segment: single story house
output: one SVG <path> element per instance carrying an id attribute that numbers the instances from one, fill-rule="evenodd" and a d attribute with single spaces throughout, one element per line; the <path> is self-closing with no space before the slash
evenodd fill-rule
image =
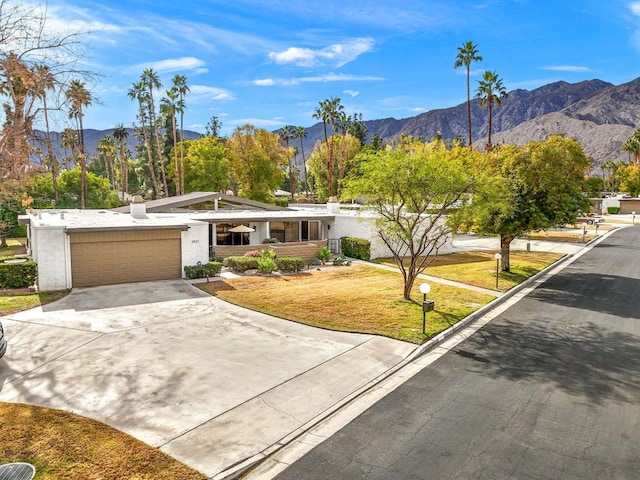
<path id="1" fill-rule="evenodd" d="M 285 208 L 214 192 L 196 192 L 183 195 L 144 202 L 139 196 L 128 206 L 110 210 L 33 210 L 20 217 L 20 222 L 27 225 L 28 252 L 38 265 L 38 287 L 40 291 L 51 291 L 71 288 L 154 280 L 177 279 L 184 277 L 184 267 L 207 262 L 212 257 L 226 257 L 269 247 L 274 249 L 278 256 L 299 256 L 311 261 L 322 246 L 329 246 L 334 253 L 340 253 L 340 237 L 347 236 L 366 238 L 372 242 L 372 258 L 391 255 L 386 247 L 377 239 L 373 216 L 341 208 L 338 204 Z M 449 242 L 440 252 L 445 253 L 451 249 Z"/>

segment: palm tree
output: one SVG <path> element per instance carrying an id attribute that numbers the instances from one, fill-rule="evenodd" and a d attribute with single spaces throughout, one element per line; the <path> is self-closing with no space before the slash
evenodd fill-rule
<path id="1" fill-rule="evenodd" d="M 340 103 L 341 99 L 337 97 L 334 97 L 320 101 L 319 106 L 314 110 L 313 117 L 316 118 L 322 119 L 324 128 L 325 143 L 327 144 L 328 152 L 327 158 L 328 176 L 328 196 L 332 198 L 335 194 L 333 182 L 333 170 L 334 166 L 333 155 L 333 140 L 329 143 L 327 132 L 327 125 L 330 125 L 332 130 L 332 139 L 335 132 L 335 126 L 340 114 L 344 110 L 344 106 Z"/>
<path id="2" fill-rule="evenodd" d="M 190 90 L 187 84 L 187 77 L 183 75 L 175 75 L 173 79 L 173 84 L 179 95 L 178 106 L 177 110 L 180 114 L 180 191 L 184 194 L 184 113 L 185 107 L 184 96 L 191 91 Z"/>
<path id="3" fill-rule="evenodd" d="M 42 108 L 44 113 L 47 156 L 47 165 L 51 171 L 54 199 L 57 205 L 59 198 L 59 194 L 57 182 L 58 172 L 58 161 L 53 148 L 51 138 L 47 101 L 48 91 L 53 90 L 56 85 L 56 80 L 48 65 L 36 65 L 34 69 L 37 81 L 36 84 L 38 88 L 37 93 L 42 102 Z"/>
<path id="4" fill-rule="evenodd" d="M 128 188 L 128 167 L 129 169 L 128 159 L 126 153 L 126 143 L 128 136 L 128 132 L 122 123 L 116 125 L 113 133 L 113 137 L 117 144 L 118 152 L 118 156 L 120 164 L 120 175 L 122 194 L 123 201 Z"/>
<path id="5" fill-rule="evenodd" d="M 291 139 L 295 138 L 295 127 L 291 125 L 285 125 L 277 132 L 280 138 L 284 143 L 288 153 L 289 157 L 288 169 L 288 173 L 290 184 L 290 190 L 291 200 L 294 201 L 295 191 L 295 187 L 294 183 L 295 177 L 295 170 L 292 164 L 293 155 L 289 148 Z"/>
<path id="6" fill-rule="evenodd" d="M 488 142 L 486 148 L 489 152 L 492 148 L 491 136 L 492 132 L 492 123 L 493 105 L 500 106 L 502 105 L 502 100 L 507 97 L 507 93 L 500 78 L 495 71 L 493 72 L 488 70 L 484 72 L 482 79 L 478 81 L 479 84 L 476 95 L 480 100 L 482 106 L 488 105 Z"/>
<path id="7" fill-rule="evenodd" d="M 163 115 L 171 121 L 173 142 L 174 164 L 174 179 L 176 194 L 177 195 L 184 193 L 181 189 L 181 169 L 178 162 L 177 141 L 176 113 L 178 108 L 179 96 L 177 89 L 174 87 L 166 92 L 166 97 L 162 99 L 160 108 Z"/>
<path id="8" fill-rule="evenodd" d="M 108 135 L 103 136 L 98 143 L 97 150 L 102 156 L 104 161 L 106 177 L 114 190 L 117 190 L 115 171 L 113 160 L 117 153 L 117 148 L 111 136 L 107 134 Z"/>
<path id="9" fill-rule="evenodd" d="M 471 150 L 472 148 L 472 133 L 471 116 L 470 68 L 471 62 L 481 61 L 484 59 L 480 56 L 476 45 L 474 45 L 472 41 L 467 41 L 460 47 L 458 47 L 458 53 L 454 64 L 454 68 L 458 68 L 464 66 L 466 67 L 467 87 L 467 103 L 468 125 L 468 143 Z"/>
<path id="10" fill-rule="evenodd" d="M 149 119 L 155 141 L 161 177 L 164 189 L 164 196 L 168 196 L 168 186 L 166 176 L 166 172 L 162 150 L 162 143 L 159 131 L 158 122 L 155 110 L 155 105 L 153 95 L 154 90 L 162 87 L 159 77 L 155 71 L 151 68 L 144 70 L 141 76 L 141 81 L 147 89 L 147 94 L 146 98 L 148 105 Z"/>
<path id="11" fill-rule="evenodd" d="M 76 150 L 78 145 L 77 132 L 73 129 L 69 128 L 65 128 L 61 134 L 61 147 L 66 150 L 67 148 L 70 152 L 70 157 L 68 156 L 64 157 L 68 160 L 70 158 L 75 159 L 77 154 Z M 69 164 L 67 160 L 66 165 L 69 170 Z"/>
<path id="12" fill-rule="evenodd" d="M 129 98 L 138 100 L 139 110 L 138 117 L 141 124 L 141 131 L 143 136 L 143 140 L 147 154 L 148 167 L 151 179 L 154 199 L 159 197 L 160 191 L 150 143 L 146 123 L 147 117 L 145 108 L 146 98 L 147 96 L 144 83 L 140 82 L 134 83 L 128 92 Z"/>
<path id="13" fill-rule="evenodd" d="M 295 131 L 294 138 L 300 139 L 301 154 L 302 152 L 303 168 L 304 173 L 306 188 L 306 196 L 309 197 L 309 184 L 307 175 L 306 160 L 304 150 L 304 140 L 307 136 L 307 132 L 304 126 L 296 126 Z"/>
<path id="14" fill-rule="evenodd" d="M 86 163 L 86 155 L 84 145 L 83 118 L 83 108 L 91 105 L 93 99 L 90 92 L 85 88 L 85 84 L 77 80 L 72 80 L 66 92 L 66 98 L 70 101 L 71 107 L 69 113 L 69 118 L 75 118 L 77 122 L 79 159 L 81 170 L 81 193 L 80 191 L 81 208 L 87 209 L 87 192 Z"/>
<path id="15" fill-rule="evenodd" d="M 634 157 L 634 163 L 639 166 L 640 162 L 640 128 L 635 130 L 633 134 L 624 142 L 621 148 L 624 151 L 628 152 L 629 156 L 629 162 L 632 153 Z"/>

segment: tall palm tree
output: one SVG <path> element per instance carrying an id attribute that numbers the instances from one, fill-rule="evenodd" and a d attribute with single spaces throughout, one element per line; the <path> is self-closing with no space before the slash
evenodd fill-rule
<path id="1" fill-rule="evenodd" d="M 177 91 L 179 96 L 178 105 L 178 111 L 180 115 L 180 191 L 184 194 L 184 113 L 186 106 L 184 99 L 184 96 L 191 91 L 190 90 L 187 84 L 187 77 L 183 75 L 175 75 L 173 78 L 173 86 Z"/>
<path id="2" fill-rule="evenodd" d="M 288 167 L 288 171 L 290 190 L 291 199 L 293 202 L 295 195 L 295 169 L 292 163 L 294 156 L 290 149 L 290 140 L 295 138 L 295 127 L 291 125 L 284 125 L 278 132 L 279 137 L 285 144 L 289 157 Z"/>
<path id="3" fill-rule="evenodd" d="M 146 98 L 148 103 L 149 120 L 151 125 L 157 153 L 161 178 L 164 189 L 164 196 L 168 196 L 168 186 L 166 176 L 166 172 L 162 149 L 162 140 L 159 132 L 158 119 L 156 114 L 153 94 L 154 90 L 162 88 L 162 84 L 157 73 L 151 68 L 149 68 L 144 70 L 141 76 L 141 82 L 147 87 L 147 94 Z"/>
<path id="4" fill-rule="evenodd" d="M 303 168 L 305 180 L 306 188 L 306 196 L 309 197 L 309 185 L 306 164 L 306 160 L 304 150 L 304 140 L 307 136 L 307 130 L 302 126 L 296 126 L 295 129 L 295 133 L 294 138 L 300 139 L 300 144 L 303 163 Z"/>
<path id="5" fill-rule="evenodd" d="M 86 171 L 86 154 L 84 144 L 83 119 L 83 108 L 90 106 L 93 100 L 90 92 L 85 88 L 85 84 L 77 80 L 72 80 L 66 92 L 66 96 L 69 101 L 71 107 L 69 113 L 69 118 L 75 118 L 77 122 L 78 140 L 78 146 L 79 152 L 78 156 L 81 169 L 81 208 L 87 209 L 87 196 L 88 198 Z"/>
<path id="6" fill-rule="evenodd" d="M 50 130 L 47 100 L 48 92 L 54 89 L 56 85 L 56 79 L 49 66 L 40 64 L 34 67 L 35 74 L 37 79 L 36 84 L 38 88 L 37 93 L 42 102 L 42 109 L 44 114 L 47 155 L 47 165 L 50 169 L 51 173 L 54 197 L 54 200 L 57 205 L 59 198 L 59 192 L 57 183 L 58 171 L 58 160 L 53 149 Z"/>
<path id="7" fill-rule="evenodd" d="M 334 144 L 333 140 L 329 142 L 327 130 L 327 126 L 331 126 L 332 136 L 331 135 L 332 140 L 335 132 L 335 126 L 340 114 L 344 110 L 344 106 L 340 103 L 341 99 L 337 97 L 333 97 L 319 102 L 319 107 L 314 110 L 313 117 L 316 118 L 322 119 L 324 128 L 325 144 L 327 144 L 328 154 L 327 153 L 328 181 L 328 196 L 332 198 L 335 194 L 335 189 L 333 183 L 333 171 L 334 167 L 333 150 Z"/>
<path id="8" fill-rule="evenodd" d="M 507 97 L 507 93 L 501 79 L 499 77 L 495 71 L 493 72 L 488 70 L 484 72 L 482 79 L 477 82 L 479 84 L 476 95 L 480 100 L 482 106 L 488 105 L 488 142 L 486 148 L 489 152 L 492 148 L 491 136 L 492 132 L 492 124 L 493 106 L 502 106 L 502 100 Z"/>
<path id="9" fill-rule="evenodd" d="M 148 129 L 146 125 L 147 117 L 145 105 L 147 95 L 145 85 L 141 82 L 134 83 L 128 92 L 129 98 L 137 100 L 139 107 L 138 117 L 141 124 L 141 129 L 144 144 L 147 155 L 147 160 L 152 187 L 154 200 L 160 196 L 160 189 L 156 172 L 151 145 L 149 139 Z"/>
<path id="10" fill-rule="evenodd" d="M 102 137 L 98 143 L 97 150 L 102 156 L 104 163 L 106 176 L 113 189 L 117 191 L 118 189 L 116 182 L 115 170 L 113 161 L 117 153 L 117 147 L 112 137 L 107 134 Z"/>
<path id="11" fill-rule="evenodd" d="M 128 132 L 122 123 L 116 125 L 113 133 L 113 137 L 117 144 L 118 152 L 118 156 L 120 164 L 120 179 L 122 195 L 123 201 L 128 190 L 128 168 L 129 170 L 128 158 L 126 154 L 126 143 L 128 136 Z"/>
<path id="12" fill-rule="evenodd" d="M 66 160 L 67 158 L 66 165 L 67 169 L 69 169 L 69 159 L 75 159 L 77 155 L 77 148 L 78 144 L 77 131 L 71 128 L 65 128 L 61 134 L 61 147 L 66 150 L 68 149 L 70 152 L 70 156 L 65 156 Z"/>
<path id="13" fill-rule="evenodd" d="M 174 179 L 176 194 L 177 195 L 184 193 L 181 189 L 181 169 L 178 160 L 177 144 L 178 140 L 177 137 L 176 114 L 178 108 L 179 96 L 177 89 L 174 87 L 166 91 L 166 96 L 162 99 L 160 108 L 163 115 L 164 116 L 171 121 L 173 142 L 174 168 Z"/>
<path id="14" fill-rule="evenodd" d="M 465 66 L 466 70 L 467 90 L 467 105 L 468 127 L 468 144 L 471 150 L 472 148 L 472 136 L 471 113 L 470 69 L 471 62 L 478 62 L 483 60 L 482 56 L 480 56 L 476 45 L 474 45 L 472 41 L 464 42 L 461 47 L 458 47 L 458 53 L 454 64 L 454 68 L 458 68 Z"/>

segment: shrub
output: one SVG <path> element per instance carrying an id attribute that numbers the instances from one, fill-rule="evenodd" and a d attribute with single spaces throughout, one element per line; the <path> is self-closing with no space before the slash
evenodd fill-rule
<path id="1" fill-rule="evenodd" d="M 281 257 L 276 259 L 277 269 L 283 272 L 298 272 L 304 269 L 306 265 L 306 263 L 304 259 L 300 257 Z"/>
<path id="2" fill-rule="evenodd" d="M 615 207 L 609 206 L 611 207 L 607 207 L 607 210 L 608 214 L 618 214 L 620 211 L 620 207 Z"/>
<path id="3" fill-rule="evenodd" d="M 218 262 L 210 262 L 203 264 L 199 263 L 194 266 L 185 266 L 184 269 L 186 278 L 190 279 L 205 278 L 214 277 L 219 276 L 222 268 L 222 263 Z"/>
<path id="4" fill-rule="evenodd" d="M 265 244 L 278 243 L 278 238 L 268 237 L 264 239 L 262 243 Z"/>
<path id="5" fill-rule="evenodd" d="M 340 266 L 347 265 L 347 266 L 351 264 L 351 261 L 346 258 L 347 257 L 341 256 L 336 256 L 338 257 L 334 258 L 333 263 L 334 266 Z"/>
<path id="6" fill-rule="evenodd" d="M 7 263 L 6 259 L 0 263 L 0 288 L 22 288 L 34 285 L 37 274 L 37 264 L 31 260 L 27 260 L 19 263 Z"/>
<path id="7" fill-rule="evenodd" d="M 234 256 L 226 257 L 223 264 L 232 271 L 238 273 L 243 273 L 248 270 L 253 269 L 258 269 L 258 258 L 254 257 Z"/>
<path id="8" fill-rule="evenodd" d="M 345 256 L 370 261 L 371 249 L 371 242 L 363 238 L 351 237 L 341 237 L 341 246 L 342 252 Z"/>
<path id="9" fill-rule="evenodd" d="M 282 207 L 288 207 L 289 205 L 289 198 L 287 197 L 277 197 L 274 202 L 275 204 L 276 205 Z"/>
<path id="10" fill-rule="evenodd" d="M 270 249 L 261 251 L 261 257 L 257 259 L 258 269 L 259 272 L 265 274 L 269 274 L 278 269 L 278 266 L 276 262 L 276 254 L 274 250 L 270 248 Z"/>
<path id="11" fill-rule="evenodd" d="M 330 250 L 327 246 L 323 246 L 317 253 L 316 256 L 322 263 L 324 265 L 326 261 L 330 260 L 332 256 L 332 252 Z"/>

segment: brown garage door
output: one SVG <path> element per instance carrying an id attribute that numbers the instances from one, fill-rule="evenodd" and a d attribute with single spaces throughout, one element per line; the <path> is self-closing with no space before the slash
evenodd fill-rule
<path id="1" fill-rule="evenodd" d="M 148 231 L 97 233 L 78 233 L 70 235 L 71 255 L 72 283 L 74 287 L 80 287 L 181 278 L 182 271 L 181 258 L 181 230 L 154 230 Z"/>

